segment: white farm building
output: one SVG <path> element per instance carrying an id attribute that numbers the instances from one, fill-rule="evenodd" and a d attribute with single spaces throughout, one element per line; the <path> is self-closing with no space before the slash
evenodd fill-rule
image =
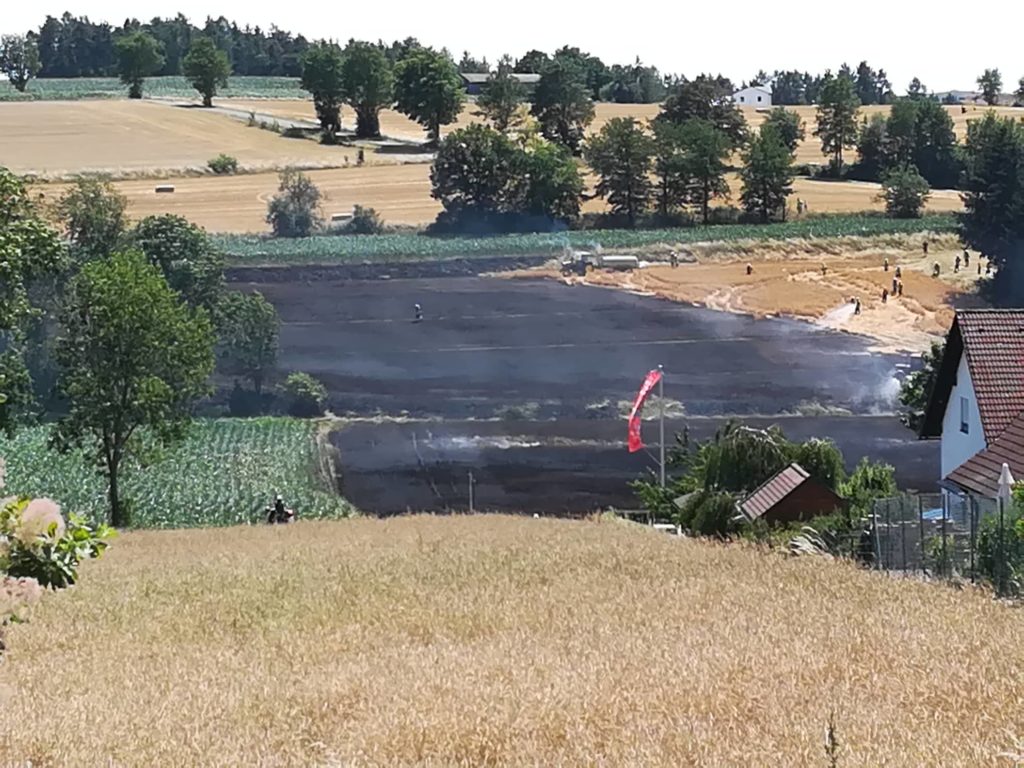
<path id="1" fill-rule="evenodd" d="M 769 87 L 761 86 L 750 86 L 735 92 L 732 97 L 735 104 L 741 106 L 768 107 L 772 107 L 772 92 Z"/>

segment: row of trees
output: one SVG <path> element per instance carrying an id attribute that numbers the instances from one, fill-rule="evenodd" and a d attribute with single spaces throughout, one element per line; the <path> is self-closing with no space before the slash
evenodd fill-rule
<path id="1" fill-rule="evenodd" d="M 731 101 L 731 87 L 725 79 L 705 76 L 676 83 L 659 116 L 647 126 L 631 118 L 613 118 L 588 140 L 583 140 L 594 111 L 581 71 L 554 62 L 545 69 L 531 111 L 537 122 L 532 130 L 506 72 L 499 68 L 479 101 L 480 114 L 489 119 L 490 127 L 476 125 L 452 132 L 441 145 L 431 175 L 434 196 L 446 207 L 441 221 L 452 227 L 498 221 L 519 225 L 524 220 L 535 228 L 543 221 L 575 219 L 581 206 L 583 185 L 570 153 L 580 153 L 598 178 L 596 194 L 607 199 L 612 215 L 631 227 L 653 211 L 664 223 L 690 208 L 707 224 L 713 202 L 730 194 L 726 178 L 736 151 L 741 151 L 742 204 L 752 219 L 767 221 L 783 217 L 793 178 L 793 153 L 805 134 L 800 117 L 783 109 L 773 110 L 759 130 L 751 134 L 738 107 Z"/>
<path id="2" fill-rule="evenodd" d="M 225 291 L 222 259 L 201 229 L 174 215 L 148 217 L 129 228 L 125 214 L 125 201 L 103 182 L 85 179 L 71 188 L 50 213 L 40 210 L 20 178 L 0 168 L 0 351 L 0 426 L 9 431 L 19 419 L 34 412 L 42 399 L 59 416 L 51 439 L 58 450 L 87 449 L 109 481 L 112 523 L 125 524 L 118 483 L 125 460 L 181 436 L 197 400 L 210 392 L 209 379 L 217 363 L 222 373 L 250 380 L 257 400 L 276 361 L 278 328 L 277 311 L 260 295 Z M 65 231 L 59 234 L 46 223 L 48 215 L 60 219 Z"/>

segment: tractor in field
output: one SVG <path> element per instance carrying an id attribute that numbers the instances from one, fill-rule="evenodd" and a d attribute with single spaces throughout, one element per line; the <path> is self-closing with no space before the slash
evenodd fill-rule
<path id="1" fill-rule="evenodd" d="M 561 272 L 563 276 L 577 275 L 582 277 L 596 269 L 603 269 L 621 271 L 631 271 L 640 267 L 639 258 L 633 255 L 617 254 L 604 254 L 599 249 L 593 252 L 567 249 L 561 261 Z"/>

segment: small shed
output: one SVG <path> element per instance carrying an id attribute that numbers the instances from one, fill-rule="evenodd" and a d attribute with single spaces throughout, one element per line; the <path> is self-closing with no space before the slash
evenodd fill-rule
<path id="1" fill-rule="evenodd" d="M 833 491 L 810 476 L 808 472 L 796 462 L 788 466 L 769 479 L 739 504 L 740 512 L 749 521 L 763 520 L 769 523 L 783 524 L 804 521 L 845 508 L 846 502 Z"/>
<path id="2" fill-rule="evenodd" d="M 733 95 L 733 99 L 734 103 L 740 106 L 767 107 L 772 107 L 772 93 L 771 89 L 763 86 L 750 86 L 737 91 Z"/>

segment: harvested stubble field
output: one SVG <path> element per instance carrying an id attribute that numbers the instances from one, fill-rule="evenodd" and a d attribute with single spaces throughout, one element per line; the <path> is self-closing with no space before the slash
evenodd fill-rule
<path id="1" fill-rule="evenodd" d="M 284 138 L 274 132 L 248 127 L 242 122 L 221 114 L 159 102 L 116 100 L 104 101 L 0 103 L 0 164 L 17 173 L 57 178 L 88 172 L 102 172 L 113 176 L 180 173 L 205 169 L 208 160 L 222 153 L 232 154 L 247 169 L 344 165 L 346 153 L 354 164 L 356 149 L 322 146 L 313 141 Z"/>
<path id="2" fill-rule="evenodd" d="M 817 558 L 789 559 L 749 548 L 678 539 L 607 520 L 580 523 L 503 517 L 420 517 L 212 531 L 130 533 L 118 539 L 103 560 L 88 564 L 78 587 L 46 597 L 28 624 L 14 627 L 0 678 L 0 763 L 44 765 L 703 765 L 827 765 L 822 734 L 833 712 L 841 766 L 995 766 L 1024 730 L 1020 612 L 977 593 L 885 577 Z M 57 674 L 72 656 L 75 674 Z"/>
<path id="3" fill-rule="evenodd" d="M 117 182 L 115 186 L 129 199 L 129 214 L 134 218 L 163 213 L 177 213 L 214 232 L 235 233 L 256 233 L 269 231 L 265 220 L 267 203 L 277 190 L 279 176 L 275 173 L 255 173 L 235 176 L 216 177 L 210 176 L 174 179 L 174 194 L 156 193 L 153 180 L 140 179 Z M 407 164 L 313 170 L 307 173 L 325 195 L 324 213 L 349 212 L 355 204 L 373 207 L 388 224 L 427 225 L 442 211 L 440 203 L 431 197 L 430 166 L 425 164 Z M 791 206 L 797 197 L 807 201 L 812 212 L 855 212 L 885 209 L 878 199 L 879 185 L 865 183 L 815 181 L 801 178 L 795 181 Z M 932 212 L 960 211 L 962 205 L 957 192 L 936 190 L 926 208 Z M 61 184 L 47 184 L 36 187 L 49 198 L 55 199 L 66 187 Z M 592 199 L 582 206 L 587 213 L 607 210 L 603 199 Z M 732 202 L 739 200 L 740 181 L 731 174 Z"/>

